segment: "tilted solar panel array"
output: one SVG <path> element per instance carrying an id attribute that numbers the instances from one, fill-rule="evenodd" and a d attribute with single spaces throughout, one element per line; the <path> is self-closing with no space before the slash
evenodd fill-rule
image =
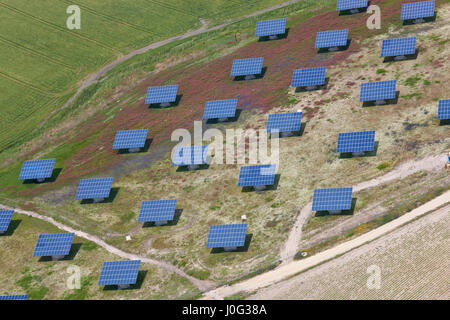
<path id="1" fill-rule="evenodd" d="M 267 129 L 266 129 L 268 133 L 275 132 L 273 131 L 283 132 L 300 131 L 301 127 L 302 112 L 295 112 L 293 113 L 273 114 L 269 114 L 268 118 Z"/>
<path id="2" fill-rule="evenodd" d="M 170 199 L 166 200 L 143 201 L 141 207 L 138 219 L 138 222 L 147 222 L 166 221 L 174 220 L 174 216 L 176 207 L 177 199 Z"/>
<path id="3" fill-rule="evenodd" d="M 14 210 L 0 210 L 0 232 L 5 232 L 7 231 L 11 221 L 12 217 L 14 213 Z"/>
<path id="4" fill-rule="evenodd" d="M 446 120 L 450 119 L 450 99 L 446 100 L 441 100 L 439 101 L 438 110 L 438 119 L 441 120 Z"/>
<path id="5" fill-rule="evenodd" d="M 28 299 L 28 295 L 26 294 L 24 295 L 4 295 L 0 296 L 0 300 L 26 300 Z"/>
<path id="6" fill-rule="evenodd" d="M 374 150 L 375 136 L 375 131 L 363 131 L 360 132 L 339 133 L 338 140 L 337 151 L 338 153 L 357 152 L 361 152 L 370 151 Z"/>
<path id="7" fill-rule="evenodd" d="M 231 76 L 236 76 L 255 75 L 260 74 L 262 71 L 264 57 L 259 57 L 261 58 L 238 59 L 234 60 L 232 65 Z"/>
<path id="8" fill-rule="evenodd" d="M 293 75 L 291 86 L 294 87 L 300 87 L 309 86 L 322 85 L 325 83 L 326 67 L 317 67 L 319 68 L 314 68 L 298 69 L 294 70 Z"/>
<path id="9" fill-rule="evenodd" d="M 435 13 L 435 0 L 431 1 L 426 1 L 410 3 L 402 4 L 401 20 L 408 20 L 424 18 L 433 17 Z"/>
<path id="10" fill-rule="evenodd" d="M 98 284 L 101 285 L 121 285 L 135 284 L 138 276 L 140 264 L 141 260 L 129 260 L 125 261 L 116 261 L 104 262 Z"/>
<path id="11" fill-rule="evenodd" d="M 360 96 L 360 101 L 372 101 L 381 100 L 392 99 L 396 98 L 396 80 L 391 80 L 389 81 L 383 81 L 373 82 L 361 83 Z"/>
<path id="12" fill-rule="evenodd" d="M 178 87 L 178 85 L 169 85 L 167 86 L 163 86 L 149 87 L 147 93 L 145 101 L 145 104 L 164 103 L 175 102 L 177 97 Z"/>
<path id="13" fill-rule="evenodd" d="M 267 165 L 244 166 L 240 168 L 240 172 L 239 177 L 238 186 L 242 187 L 249 186 L 260 186 L 273 185 L 274 183 L 276 168 L 276 166 L 271 164 Z"/>
<path id="14" fill-rule="evenodd" d="M 407 38 L 389 39 L 382 41 L 382 46 L 381 57 L 390 57 L 404 55 L 410 55 L 415 53 L 416 49 L 416 37 L 411 37 Z"/>
<path id="15" fill-rule="evenodd" d="M 144 147 L 147 139 L 148 129 L 140 129 L 138 130 L 129 130 L 117 131 L 113 145 L 113 149 L 123 149 L 136 148 L 140 148 Z"/>
<path id="16" fill-rule="evenodd" d="M 43 160 L 34 160 L 24 161 L 19 178 L 19 180 L 40 179 L 51 178 L 56 159 L 45 159 Z"/>
<path id="17" fill-rule="evenodd" d="M 256 37 L 260 37 L 267 36 L 283 34 L 286 32 L 286 20 L 287 19 L 283 18 L 282 19 L 278 19 L 262 21 L 258 21 L 257 23 L 256 30 L 256 34 L 255 32 Z"/>
<path id="18" fill-rule="evenodd" d="M 107 198 L 109 197 L 113 180 L 112 176 L 107 178 L 103 178 L 85 179 L 80 180 L 76 196 L 76 199 L 88 199 Z"/>
<path id="19" fill-rule="evenodd" d="M 176 166 L 199 165 L 206 164 L 208 148 L 207 144 L 202 146 L 180 146 L 176 147 L 172 160 L 172 166 Z"/>
<path id="20" fill-rule="evenodd" d="M 229 224 L 227 225 L 214 225 L 210 226 L 207 242 L 207 248 L 237 247 L 241 247 L 245 245 L 245 241 L 247 228 L 247 224 Z"/>
<path id="21" fill-rule="evenodd" d="M 334 47 L 345 46 L 347 45 L 348 37 L 348 29 L 344 29 L 342 30 L 338 30 L 319 32 L 318 31 L 315 44 L 315 48 L 319 49 L 322 48 L 329 48 Z"/>
<path id="22" fill-rule="evenodd" d="M 44 234 L 39 236 L 35 249 L 33 256 L 52 256 L 69 255 L 71 247 L 74 236 L 74 233 L 59 233 L 57 234 Z"/>
<path id="23" fill-rule="evenodd" d="M 368 6 L 368 0 L 338 0 L 337 3 L 337 11 L 342 11 L 354 9 L 365 8 Z"/>
<path id="24" fill-rule="evenodd" d="M 319 211 L 342 210 L 350 210 L 352 203 L 352 187 L 348 188 L 337 188 L 319 189 L 315 189 L 314 191 L 312 209 L 314 211 Z"/>
<path id="25" fill-rule="evenodd" d="M 209 119 L 226 118 L 235 116 L 238 99 L 231 99 L 227 100 L 222 100 L 210 101 L 206 102 L 203 117 L 205 120 Z"/>

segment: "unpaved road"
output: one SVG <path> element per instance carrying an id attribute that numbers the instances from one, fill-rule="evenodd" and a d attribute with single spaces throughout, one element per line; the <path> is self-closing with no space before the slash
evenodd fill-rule
<path id="1" fill-rule="evenodd" d="M 366 189 L 378 186 L 385 183 L 398 179 L 402 179 L 416 172 L 423 170 L 429 171 L 438 170 L 442 170 L 447 160 L 447 154 L 441 154 L 443 155 L 432 156 L 419 160 L 412 160 L 399 165 L 385 175 L 363 182 L 353 186 L 353 191 L 356 192 Z M 310 202 L 302 209 L 295 223 L 290 232 L 289 236 L 280 253 L 280 258 L 283 263 L 287 263 L 293 260 L 294 256 L 299 250 L 299 246 L 302 236 L 302 228 L 303 226 L 313 214 L 312 209 L 312 203 Z"/>
<path id="2" fill-rule="evenodd" d="M 98 71 L 89 75 L 87 79 L 83 81 L 77 92 L 60 108 L 62 109 L 68 106 L 81 92 L 84 89 L 99 79 L 103 75 L 117 65 L 135 56 L 146 52 L 150 50 L 155 49 L 176 41 L 185 39 L 194 36 L 216 30 L 220 29 L 232 24 L 249 18 L 293 4 L 302 1 L 300 0 L 292 0 L 277 5 L 254 12 L 238 19 L 232 20 L 216 26 L 209 28 L 202 22 L 203 26 L 196 30 L 189 31 L 182 35 L 175 36 L 158 42 L 152 43 L 142 48 L 136 50 L 126 55 L 119 58 L 103 67 Z"/>
<path id="3" fill-rule="evenodd" d="M 266 299 L 270 300 L 287 299 L 291 300 L 316 299 L 358 300 L 362 299 L 417 300 L 448 300 L 450 296 L 450 228 L 450 204 L 423 216 L 369 243 L 355 249 L 345 254 L 288 279 L 262 289 L 246 299 L 255 300 Z M 379 269 L 379 286 L 373 287 L 371 268 Z"/>
<path id="4" fill-rule="evenodd" d="M 79 237 L 86 239 L 93 242 L 107 250 L 109 252 L 122 258 L 132 260 L 140 260 L 145 263 L 153 264 L 168 271 L 173 272 L 187 279 L 195 286 L 202 291 L 210 289 L 214 287 L 215 283 L 211 281 L 200 280 L 191 276 L 174 266 L 166 262 L 153 259 L 125 252 L 108 244 L 99 238 L 85 232 L 77 230 L 56 221 L 50 217 L 44 216 L 34 212 L 13 208 L 0 204 L 0 209 L 13 210 L 18 213 L 40 219 L 52 224 L 64 231 L 74 233 Z"/>
<path id="5" fill-rule="evenodd" d="M 251 292 L 256 290 L 276 283 L 329 260 L 376 239 L 385 234 L 423 215 L 449 203 L 450 203 L 450 191 L 447 192 L 423 205 L 390 222 L 385 224 L 378 228 L 330 249 L 321 252 L 311 257 L 284 264 L 273 270 L 252 278 L 233 285 L 220 287 L 204 294 L 203 299 L 220 299 L 241 292 Z"/>

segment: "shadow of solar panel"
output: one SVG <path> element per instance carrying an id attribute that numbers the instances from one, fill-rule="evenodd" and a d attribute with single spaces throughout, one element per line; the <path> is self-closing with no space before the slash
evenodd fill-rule
<path id="1" fill-rule="evenodd" d="M 138 222 L 147 222 L 166 221 L 170 221 L 174 219 L 175 211 L 176 207 L 177 199 L 169 199 L 166 200 L 143 201 L 141 206 L 140 213 L 138 218 Z"/>
<path id="2" fill-rule="evenodd" d="M 396 99 L 396 80 L 391 80 L 389 81 L 381 81 L 375 82 L 361 83 L 360 94 L 360 101 L 364 102 L 365 101 L 371 101 L 391 99 Z"/>
<path id="3" fill-rule="evenodd" d="M 222 100 L 210 101 L 206 102 L 203 117 L 204 120 L 211 119 L 224 118 L 233 117 L 235 116 L 238 99 L 231 99 L 229 100 Z"/>
<path id="4" fill-rule="evenodd" d="M 343 29 L 345 30 L 335 30 L 331 31 L 317 32 L 317 35 L 315 44 L 315 48 L 319 49 L 322 48 L 327 48 L 345 46 L 347 45 L 348 37 L 348 29 Z"/>
<path id="5" fill-rule="evenodd" d="M 282 18 L 283 19 L 278 19 L 262 21 L 258 21 L 257 23 L 256 30 L 256 34 L 255 32 L 256 37 L 260 37 L 267 36 L 283 34 L 286 32 L 286 19 Z"/>
<path id="6" fill-rule="evenodd" d="M 24 295 L 6 295 L 0 296 L 0 300 L 26 300 L 28 299 L 28 295 L 26 294 Z"/>
<path id="7" fill-rule="evenodd" d="M 137 280 L 140 264 L 141 260 L 131 260 L 127 261 L 116 261 L 104 262 L 98 284 L 101 285 L 124 285 L 135 284 Z"/>
<path id="8" fill-rule="evenodd" d="M 312 210 L 315 211 L 322 211 L 345 210 L 350 210 L 352 205 L 352 187 L 348 188 L 337 188 L 319 189 L 315 189 L 314 192 Z"/>
<path id="9" fill-rule="evenodd" d="M 113 181 L 113 177 L 105 178 L 84 179 L 80 180 L 76 196 L 76 199 L 91 199 L 104 198 L 108 198 L 110 194 L 111 188 Z"/>
<path id="10" fill-rule="evenodd" d="M 233 61 L 231 73 L 231 76 L 236 76 L 255 75 L 260 74 L 262 71 L 264 57 L 259 57 L 261 58 L 238 59 Z"/>
<path id="11" fill-rule="evenodd" d="M 388 57 L 404 55 L 410 55 L 415 53 L 416 49 L 416 37 L 410 37 L 408 38 L 388 39 L 382 41 L 382 46 L 381 57 Z"/>
<path id="12" fill-rule="evenodd" d="M 7 231 L 11 221 L 12 217 L 14 213 L 14 210 L 0 210 L 0 232 L 5 232 Z"/>
<path id="13" fill-rule="evenodd" d="M 435 13 L 435 0 L 431 1 L 427 1 L 410 3 L 402 4 L 401 20 L 409 20 L 423 18 L 433 17 Z"/>
<path id="14" fill-rule="evenodd" d="M 44 234 L 39 236 L 35 249 L 33 256 L 64 256 L 69 254 L 74 236 L 74 233 L 59 233 L 57 234 Z"/>
<path id="15" fill-rule="evenodd" d="M 338 153 L 357 152 L 361 152 L 370 151 L 374 150 L 375 138 L 375 131 L 363 131 L 360 132 L 339 133 L 338 140 L 337 151 Z"/>
<path id="16" fill-rule="evenodd" d="M 56 159 L 45 159 L 43 160 L 34 160 L 24 161 L 19 178 L 19 180 L 40 179 L 51 178 Z"/>
<path id="17" fill-rule="evenodd" d="M 294 112 L 296 113 L 273 114 L 269 114 L 268 118 L 267 129 L 268 134 L 273 131 L 284 132 L 300 131 L 301 127 L 302 112 Z"/>
<path id="18" fill-rule="evenodd" d="M 275 179 L 276 165 L 263 165 L 245 166 L 240 168 L 240 173 L 239 177 L 238 186 L 242 187 L 249 186 L 262 186 L 273 185 Z"/>
<path id="19" fill-rule="evenodd" d="M 294 70 L 293 75 L 291 86 L 294 87 L 312 86 L 317 85 L 322 85 L 325 83 L 326 67 L 321 67 L 317 68 L 298 69 Z"/>
<path id="20" fill-rule="evenodd" d="M 438 119 L 441 120 L 446 120 L 450 119 L 450 99 L 446 100 L 441 100 L 439 101 L 438 110 Z"/>
<path id="21" fill-rule="evenodd" d="M 144 147 L 147 139 L 148 129 L 141 129 L 137 130 L 131 130 L 117 131 L 113 145 L 113 149 L 121 149 L 140 148 Z"/>
<path id="22" fill-rule="evenodd" d="M 214 225 L 210 226 L 206 247 L 209 248 L 235 247 L 241 247 L 245 245 L 245 241 L 247 228 L 247 224 L 229 224 L 227 225 Z"/>
<path id="23" fill-rule="evenodd" d="M 178 146 L 173 154 L 172 159 L 172 166 L 179 166 L 198 165 L 207 164 L 207 158 L 208 146 Z"/>
<path id="24" fill-rule="evenodd" d="M 148 89 L 145 101 L 145 104 L 164 103 L 166 103 L 175 102 L 176 100 L 178 89 L 178 85 L 167 85 L 169 86 L 165 86 L 149 87 Z"/>
<path id="25" fill-rule="evenodd" d="M 368 5 L 368 1 L 366 0 L 338 0 L 337 3 L 337 11 L 342 11 L 354 9 L 366 8 Z"/>

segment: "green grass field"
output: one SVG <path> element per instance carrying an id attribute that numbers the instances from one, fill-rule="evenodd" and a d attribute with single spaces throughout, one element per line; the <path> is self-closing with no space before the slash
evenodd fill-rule
<path id="1" fill-rule="evenodd" d="M 52 0 L 29 1 L 25 0 L 1 0 L 0 5 L 0 90 L 2 94 L 0 101 L 0 153 L 11 147 L 16 147 L 41 132 L 40 126 L 53 110 L 62 106 L 75 91 L 80 80 L 120 56 L 151 43 L 201 27 L 201 18 L 210 26 L 221 23 L 229 19 L 240 17 L 266 7 L 283 2 L 283 0 L 244 1 L 210 0 L 187 1 L 177 0 L 84 0 L 80 1 Z M 81 30 L 68 30 L 65 22 L 69 16 L 66 12 L 66 7 L 75 4 L 81 8 Z"/>

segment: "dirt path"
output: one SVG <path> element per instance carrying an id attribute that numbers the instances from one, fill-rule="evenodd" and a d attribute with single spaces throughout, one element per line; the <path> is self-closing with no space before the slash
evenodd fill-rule
<path id="1" fill-rule="evenodd" d="M 309 299 L 318 300 L 373 300 L 434 300 L 439 299 L 446 300 L 450 299 L 450 252 L 449 248 L 450 236 L 448 226 L 450 222 L 450 204 L 425 215 L 371 242 L 357 248 L 347 253 L 288 279 L 262 289 L 246 299 L 253 300 L 277 300 L 281 299 L 298 300 Z M 377 266 L 381 272 L 380 285 L 376 290 L 367 286 L 369 275 L 368 266 Z"/>
<path id="2" fill-rule="evenodd" d="M 231 286 L 224 286 L 205 293 L 203 299 L 219 299 L 241 292 L 251 292 L 256 290 L 273 284 L 295 275 L 302 271 L 306 270 L 336 257 L 376 239 L 417 218 L 423 215 L 447 204 L 450 202 L 450 191 L 447 192 L 421 206 L 390 222 L 385 224 L 378 228 L 330 249 L 321 252 L 311 257 L 300 260 L 293 261 L 283 265 L 273 270 Z M 448 205 L 442 210 L 449 210 L 450 206 Z"/>
<path id="3" fill-rule="evenodd" d="M 67 232 L 75 233 L 79 237 L 86 239 L 95 243 L 111 253 L 125 259 L 134 260 L 141 260 L 142 262 L 152 264 L 157 266 L 170 272 L 173 272 L 187 279 L 195 286 L 202 291 L 210 290 L 211 288 L 215 287 L 215 283 L 211 281 L 200 280 L 191 276 L 174 266 L 166 262 L 153 259 L 125 252 L 108 244 L 99 238 L 85 232 L 77 230 L 56 221 L 50 217 L 44 216 L 34 212 L 8 207 L 0 204 L 0 209 L 14 210 L 15 212 L 43 220 Z"/>
<path id="4" fill-rule="evenodd" d="M 398 166 L 391 171 L 384 175 L 358 184 L 353 187 L 353 191 L 356 192 L 366 189 L 378 186 L 385 183 L 398 179 L 402 179 L 412 174 L 421 170 L 431 171 L 434 170 L 442 169 L 446 161 L 447 154 L 441 154 L 443 155 L 432 156 L 419 160 L 411 160 Z M 313 214 L 311 207 L 312 207 L 312 203 L 310 202 L 302 209 L 293 227 L 290 232 L 288 239 L 280 252 L 280 258 L 283 264 L 293 261 L 294 256 L 298 251 L 302 236 L 302 228 L 303 226 Z"/>
<path id="5" fill-rule="evenodd" d="M 237 22 L 268 12 L 302 1 L 303 0 L 292 0 L 277 5 L 254 12 L 238 19 L 231 20 L 222 24 L 209 28 L 205 25 L 207 24 L 201 19 L 202 27 L 196 30 L 189 31 L 182 35 L 175 36 L 158 42 L 153 43 L 129 53 L 104 66 L 98 71 L 88 76 L 88 78 L 82 82 L 76 93 L 60 108 L 52 112 L 53 113 L 66 107 L 81 93 L 81 91 L 99 79 L 103 75 L 117 65 L 135 56 L 160 47 L 176 41 L 185 39 L 194 36 L 216 30 L 220 29 Z"/>

